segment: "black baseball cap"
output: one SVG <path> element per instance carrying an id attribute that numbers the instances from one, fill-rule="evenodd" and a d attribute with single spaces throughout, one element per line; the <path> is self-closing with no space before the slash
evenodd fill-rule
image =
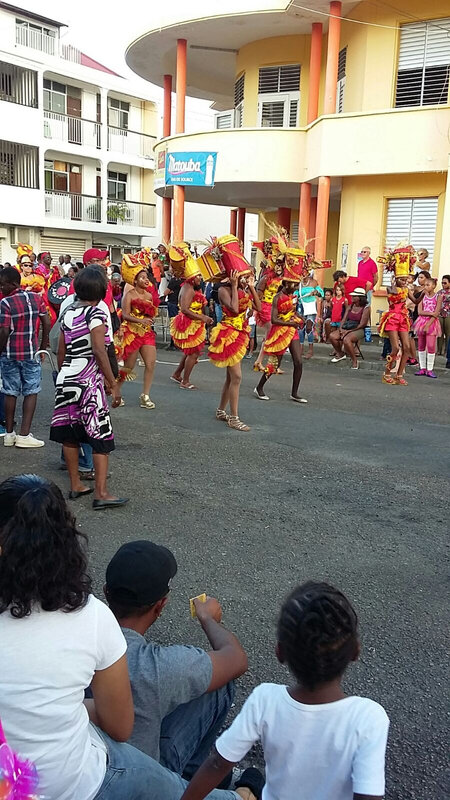
<path id="1" fill-rule="evenodd" d="M 171 581 L 177 571 L 177 563 L 174 556 L 170 550 L 162 546 L 146 540 L 141 540 L 123 544 L 110 561 L 106 571 L 106 584 L 111 600 L 134 607 L 140 607 L 154 604 L 168 593 Z"/>

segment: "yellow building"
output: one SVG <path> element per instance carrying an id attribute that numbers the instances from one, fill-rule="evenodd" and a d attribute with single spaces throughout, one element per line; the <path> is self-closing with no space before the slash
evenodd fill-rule
<path id="1" fill-rule="evenodd" d="M 450 272 L 450 194 L 448 188 L 450 137 L 449 77 L 450 65 L 450 8 L 448 0 L 396 0 L 395 5 L 387 2 L 325 2 L 321 0 L 218 0 L 193 0 L 181 9 L 152 5 L 147 27 L 141 16 L 136 40 L 128 47 L 127 62 L 136 73 L 166 89 L 164 138 L 156 144 L 156 153 L 217 152 L 215 187 L 174 187 L 174 232 L 182 232 L 184 201 L 234 206 L 238 209 L 238 234 L 242 234 L 246 209 L 289 225 L 294 239 L 300 227 L 314 243 L 317 258 L 330 257 L 337 268 L 344 267 L 349 274 L 356 274 L 358 251 L 369 244 L 375 257 L 402 239 L 429 250 L 434 276 Z M 212 100 L 217 113 L 215 131 L 184 134 L 184 94 Z M 177 78 L 177 108 L 175 132 L 171 133 L 168 105 L 171 77 Z M 164 198 L 166 234 L 170 225 L 170 199 L 173 189 L 163 185 L 156 190 Z M 261 215 L 260 238 L 266 233 Z M 384 303 L 381 290 L 377 304 Z"/>

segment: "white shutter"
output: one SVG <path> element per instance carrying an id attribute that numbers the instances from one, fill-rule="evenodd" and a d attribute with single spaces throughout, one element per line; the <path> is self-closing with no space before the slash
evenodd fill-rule
<path id="1" fill-rule="evenodd" d="M 284 124 L 286 101 L 282 99 L 273 102 L 267 101 L 262 101 L 260 104 L 260 123 L 261 127 L 284 127 Z"/>
<path id="2" fill-rule="evenodd" d="M 53 236 L 41 235 L 40 252 L 50 252 L 52 256 L 52 263 L 56 264 L 60 255 L 70 254 L 73 261 L 82 261 L 84 253 L 91 243 L 84 239 L 76 239 Z"/>
<path id="3" fill-rule="evenodd" d="M 393 199 L 388 200 L 388 208 L 386 230 L 386 247 L 395 247 L 401 242 L 411 244 L 417 249 L 424 248 L 428 250 L 430 264 L 432 264 L 435 244 L 438 204 L 438 197 L 425 198 Z"/>
<path id="4" fill-rule="evenodd" d="M 233 127 L 233 121 L 234 111 L 228 111 L 218 114 L 216 114 L 215 119 L 215 129 L 220 130 L 229 129 Z"/>
<path id="5" fill-rule="evenodd" d="M 427 23 L 427 34 L 425 60 L 425 66 L 446 66 L 450 65 L 450 18 L 442 19 Z"/>
<path id="6" fill-rule="evenodd" d="M 448 97 L 450 62 L 450 17 L 436 20 L 405 25 L 401 27 L 396 97 L 395 107 L 402 107 L 416 105 L 441 104 L 447 103 Z"/>
<path id="7" fill-rule="evenodd" d="M 338 65 L 338 74 L 336 98 L 336 113 L 343 113 L 344 94 L 346 79 L 346 62 L 347 48 L 345 47 L 339 52 Z"/>
<path id="8" fill-rule="evenodd" d="M 291 223 L 291 228 L 290 237 L 291 241 L 296 242 L 298 241 L 299 231 L 299 223 L 300 222 L 296 221 Z"/>
<path id="9" fill-rule="evenodd" d="M 423 67 L 425 56 L 425 48 L 427 28 L 426 23 L 414 23 L 401 26 L 398 70 L 409 70 Z"/>

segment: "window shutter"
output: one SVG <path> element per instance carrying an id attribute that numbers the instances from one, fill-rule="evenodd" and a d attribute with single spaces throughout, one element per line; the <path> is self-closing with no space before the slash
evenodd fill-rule
<path id="1" fill-rule="evenodd" d="M 279 87 L 278 91 L 283 92 L 296 92 L 300 91 L 300 64 L 293 64 L 291 65 L 284 65 L 279 68 Z"/>
<path id="2" fill-rule="evenodd" d="M 244 93 L 245 73 L 239 77 L 235 83 L 234 98 L 234 106 L 235 108 L 243 101 L 244 97 Z"/>
<path id="3" fill-rule="evenodd" d="M 300 222 L 296 221 L 291 224 L 291 231 L 290 235 L 291 241 L 296 242 L 298 241 L 299 231 L 299 223 Z"/>
<path id="4" fill-rule="evenodd" d="M 405 198 L 388 200 L 388 208 L 386 230 L 386 247 L 394 247 L 401 242 L 410 243 L 416 248 L 426 248 L 429 253 L 429 260 L 431 265 L 434 253 L 438 206 L 438 197 L 429 198 Z"/>
<path id="5" fill-rule="evenodd" d="M 284 101 L 278 102 L 262 102 L 261 111 L 261 127 L 283 127 L 284 123 Z"/>
<path id="6" fill-rule="evenodd" d="M 55 263 L 59 255 L 70 254 L 73 261 L 81 261 L 82 263 L 84 253 L 90 244 L 88 240 L 84 239 L 69 238 L 41 235 L 41 242 L 40 247 L 42 252 L 49 251 L 52 255 L 53 260 Z"/>
<path id="7" fill-rule="evenodd" d="M 298 100 L 291 100 L 289 108 L 289 127 L 296 127 L 298 123 Z"/>
<path id="8" fill-rule="evenodd" d="M 426 22 L 404 25 L 401 29 L 396 96 L 395 106 L 400 107 L 433 104 L 446 104 L 448 99 L 450 62 L 450 17 Z"/>
<path id="9" fill-rule="evenodd" d="M 292 64 L 278 67 L 262 67 L 259 71 L 259 81 L 258 90 L 259 94 L 263 94 L 285 92 L 299 92 L 300 88 L 300 64 Z"/>
<path id="10" fill-rule="evenodd" d="M 233 127 L 233 111 L 230 111 L 215 115 L 215 129 L 220 130 L 229 129 Z"/>

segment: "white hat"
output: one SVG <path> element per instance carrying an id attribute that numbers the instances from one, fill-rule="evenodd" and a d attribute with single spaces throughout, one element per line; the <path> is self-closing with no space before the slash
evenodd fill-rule
<path id="1" fill-rule="evenodd" d="M 350 296 L 366 297 L 366 291 L 361 287 L 356 287 L 351 293 L 350 291 Z"/>

